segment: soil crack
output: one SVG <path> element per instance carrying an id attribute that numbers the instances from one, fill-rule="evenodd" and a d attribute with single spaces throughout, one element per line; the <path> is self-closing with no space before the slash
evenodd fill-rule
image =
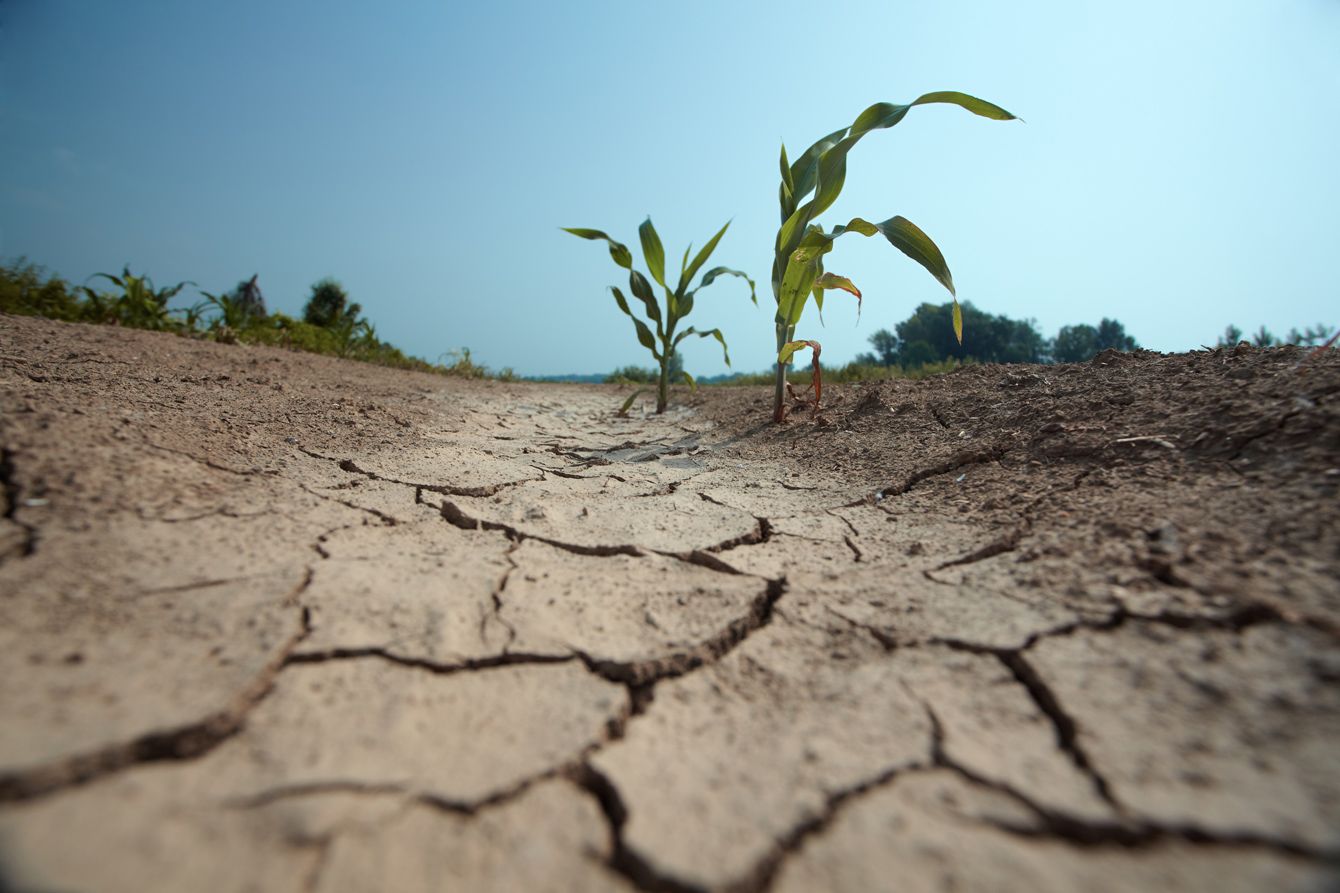
<path id="1" fill-rule="evenodd" d="M 446 484 L 434 484 L 404 480 L 383 476 L 360 467 L 353 459 L 341 459 L 320 454 L 302 447 L 296 447 L 299 451 L 312 458 L 335 463 L 341 470 L 351 474 L 356 474 L 372 480 L 433 492 L 448 496 L 471 497 L 489 497 L 505 490 L 538 480 L 543 478 L 525 478 L 488 485 L 476 486 L 458 486 Z"/>
<path id="2" fill-rule="evenodd" d="M 932 724 L 934 765 L 954 772 L 970 784 L 1005 795 L 1021 805 L 1033 815 L 1038 824 L 1020 824 L 998 819 L 967 819 L 1009 834 L 1034 839 L 1053 839 L 1078 847 L 1096 847 L 1119 846 L 1132 849 L 1154 846 L 1171 841 L 1214 847 L 1235 848 L 1250 847 L 1302 857 L 1321 862 L 1334 862 L 1340 859 L 1340 852 L 1313 849 L 1285 840 L 1260 835 L 1209 833 L 1191 826 L 1163 825 L 1122 816 L 1116 821 L 1104 821 L 1078 817 L 1043 806 L 1026 793 L 1007 784 L 984 777 L 952 759 L 945 751 L 943 727 L 931 706 L 921 702 Z"/>
<path id="3" fill-rule="evenodd" d="M 1020 652 L 997 652 L 997 657 L 1012 674 L 1017 682 L 1024 687 L 1036 706 L 1052 723 L 1056 737 L 1057 745 L 1070 759 L 1075 766 L 1089 778 L 1098 796 L 1119 814 L 1124 814 L 1125 810 L 1113 794 L 1108 783 L 1097 770 L 1079 743 L 1077 722 L 1064 709 L 1056 695 Z"/>
<path id="4" fill-rule="evenodd" d="M 904 495 L 924 480 L 972 466 L 997 461 L 1005 456 L 1009 450 L 1004 445 L 998 444 L 982 449 L 963 451 L 955 454 L 942 462 L 914 471 L 903 480 L 885 487 L 868 496 L 845 504 L 841 507 L 848 508 L 877 503 L 889 498 Z"/>
<path id="5" fill-rule="evenodd" d="M 649 862 L 626 844 L 623 833 L 629 813 L 621 794 L 611 780 L 588 762 L 584 762 L 569 773 L 569 781 L 592 797 L 599 806 L 609 828 L 611 855 L 605 864 L 610 870 L 626 879 L 638 890 L 647 893 L 707 893 L 706 888 L 684 882 L 654 869 Z"/>
<path id="6" fill-rule="evenodd" d="M 681 676 L 708 664 L 714 663 L 731 652 L 753 634 L 771 623 L 776 605 L 786 591 L 785 578 L 768 581 L 764 592 L 751 604 L 747 613 L 731 622 L 723 630 L 687 650 L 647 660 L 627 662 L 601 659 L 581 650 L 573 651 L 592 672 L 608 680 L 635 687 L 650 685 L 665 679 Z"/>

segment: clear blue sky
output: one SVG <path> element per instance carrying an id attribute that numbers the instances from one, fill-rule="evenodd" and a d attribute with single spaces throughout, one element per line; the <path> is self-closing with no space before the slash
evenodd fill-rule
<path id="1" fill-rule="evenodd" d="M 749 306 L 743 282 L 728 278 L 701 293 L 691 323 L 725 330 L 737 369 L 763 369 L 774 343 L 768 273 L 777 225 L 778 144 L 797 152 L 878 100 L 905 102 L 927 90 L 961 89 L 1003 105 L 1028 122 L 991 122 L 951 107 L 917 108 L 895 129 L 870 135 L 851 155 L 845 193 L 822 223 L 904 214 L 945 250 L 961 297 L 990 312 L 1037 320 L 1043 332 L 1115 315 L 1144 346 L 1170 352 L 1212 342 L 1228 323 L 1284 329 L 1340 320 L 1336 265 L 1340 232 L 1340 1 L 1326 0 L 1130 0 L 1126 2 L 622 2 L 356 3 L 339 0 L 0 0 L 0 258 L 26 257 L 74 281 L 127 264 L 165 284 L 188 278 L 219 292 L 256 273 L 271 308 L 296 314 L 318 277 L 340 278 L 385 339 L 427 359 L 466 345 L 481 362 L 527 374 L 605 370 L 649 361 L 605 287 L 623 281 L 602 246 L 560 232 L 561 225 L 603 228 L 637 249 L 636 226 L 650 213 L 673 257 L 735 220 L 712 261 L 746 269 L 760 282 L 760 307 Z M 840 241 L 827 268 L 851 276 L 867 295 L 861 323 L 837 294 L 822 329 L 811 306 L 798 334 L 819 339 L 835 363 L 866 349 L 869 334 L 946 295 L 926 273 L 878 238 Z M 693 340 L 685 349 L 688 370 L 704 375 L 726 371 L 714 342 Z"/>

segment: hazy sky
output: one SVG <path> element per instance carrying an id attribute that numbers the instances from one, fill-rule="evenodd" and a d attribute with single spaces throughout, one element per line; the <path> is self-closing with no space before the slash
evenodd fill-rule
<path id="1" fill-rule="evenodd" d="M 914 109 L 898 127 L 868 136 L 851 154 L 845 192 L 821 223 L 906 215 L 943 248 L 962 298 L 989 312 L 1036 319 L 1047 336 L 1063 325 L 1115 315 L 1144 346 L 1170 352 L 1213 342 L 1227 323 L 1275 329 L 1340 320 L 1336 267 L 1340 229 L 1340 0 L 1128 0 L 1124 2 L 627 2 L 344 2 L 340 0 L 0 0 L 0 258 L 26 257 L 74 281 L 128 264 L 164 285 L 188 278 L 219 292 L 256 273 L 271 309 L 298 313 L 315 279 L 340 278 L 386 340 L 427 359 L 466 345 L 478 361 L 527 373 L 605 370 L 650 360 L 606 289 L 626 282 L 602 246 L 561 233 L 559 226 L 601 227 L 637 250 L 637 225 L 650 213 L 672 258 L 734 219 L 712 262 L 743 268 L 759 281 L 760 307 L 750 306 L 743 281 L 726 278 L 701 293 L 690 323 L 725 330 L 737 369 L 761 370 L 773 357 L 772 299 L 767 282 L 776 227 L 779 143 L 796 153 L 877 101 L 905 102 L 928 90 L 965 90 L 1004 106 L 1028 122 L 992 122 L 948 106 Z M 839 241 L 827 269 L 851 276 L 867 295 L 862 320 L 836 293 L 822 329 L 811 306 L 797 334 L 819 339 L 835 363 L 866 349 L 869 334 L 947 296 L 925 272 L 878 238 Z M 726 371 L 714 341 L 686 343 L 687 369 L 705 375 Z"/>

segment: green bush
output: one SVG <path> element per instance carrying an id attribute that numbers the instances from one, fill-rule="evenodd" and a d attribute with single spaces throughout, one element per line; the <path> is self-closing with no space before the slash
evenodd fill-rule
<path id="1" fill-rule="evenodd" d="M 79 299 L 64 280 L 55 276 L 48 276 L 44 268 L 27 262 L 25 258 L 18 258 L 0 267 L 0 312 L 18 315 L 37 316 L 68 321 L 76 321 L 82 318 L 83 308 Z"/>

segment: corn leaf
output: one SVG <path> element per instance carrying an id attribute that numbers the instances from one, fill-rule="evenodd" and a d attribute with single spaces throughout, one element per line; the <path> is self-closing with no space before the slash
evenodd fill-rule
<path id="1" fill-rule="evenodd" d="M 952 316 L 954 333 L 960 346 L 962 345 L 963 337 L 963 321 L 961 308 L 955 297 L 953 301 Z"/>
<path id="2" fill-rule="evenodd" d="M 951 273 L 940 250 L 930 238 L 912 222 L 899 215 L 877 224 L 878 229 L 892 245 L 920 264 L 952 294 L 956 295 Z"/>
<path id="3" fill-rule="evenodd" d="M 639 227 L 639 235 L 645 260 L 652 277 L 657 283 L 665 287 L 664 274 L 665 259 L 663 246 L 649 216 Z"/>
<path id="4" fill-rule="evenodd" d="M 821 346 L 819 342 L 811 340 L 797 340 L 786 343 L 778 353 L 778 363 L 783 365 L 789 362 L 796 351 L 803 348 L 808 347 L 812 350 L 812 387 L 815 393 L 814 412 L 818 411 L 820 403 L 822 385 L 820 360 Z"/>
<path id="5" fill-rule="evenodd" d="M 689 293 L 690 297 L 699 290 L 710 285 L 720 276 L 729 275 L 745 279 L 749 283 L 751 301 L 757 306 L 756 282 L 744 272 L 722 266 L 718 266 L 705 273 L 698 287 Z"/>
<path id="6" fill-rule="evenodd" d="M 909 220 L 900 216 L 896 216 L 875 225 L 862 218 L 853 218 L 845 225 L 836 227 L 828 234 L 816 226 L 809 229 L 800 243 L 801 249 L 815 249 L 827 253 L 835 239 L 849 232 L 856 232 L 866 236 L 881 234 L 895 247 L 920 264 L 950 291 L 951 295 L 955 294 L 952 275 L 942 254 L 932 239 Z"/>
<path id="7" fill-rule="evenodd" d="M 617 413 L 618 417 L 625 417 L 632 405 L 638 397 L 647 392 L 647 388 L 642 388 L 636 390 L 626 399 Z"/>
<path id="8" fill-rule="evenodd" d="M 584 228 L 565 228 L 563 230 L 584 239 L 593 240 L 603 239 L 609 243 L 609 251 L 612 258 L 618 265 L 626 269 L 632 270 L 632 258 L 631 253 L 626 246 L 613 239 L 602 231 Z"/>
<path id="9" fill-rule="evenodd" d="M 777 322 L 793 327 L 798 321 L 818 273 L 819 258 L 823 252 L 819 248 L 801 247 L 792 252 L 783 277 L 778 303 Z"/>
<path id="10" fill-rule="evenodd" d="M 957 105 L 975 114 L 997 120 L 1013 120 L 1015 116 L 1002 108 L 979 98 L 957 91 L 940 91 L 923 95 L 909 104 L 876 103 L 864 110 L 847 130 L 831 134 L 811 147 L 811 151 L 820 150 L 815 160 L 805 172 L 814 171 L 813 180 L 792 170 L 793 196 L 797 198 L 808 194 L 810 187 L 816 191 L 814 199 L 797 209 L 787 218 L 779 235 L 778 250 L 786 252 L 792 249 L 800 231 L 831 206 L 840 193 L 845 182 L 847 154 L 863 136 L 875 130 L 891 128 L 900 122 L 913 106 L 939 103 Z"/>
<path id="11" fill-rule="evenodd" d="M 778 353 L 778 364 L 786 364 L 790 362 L 793 356 L 798 350 L 808 347 L 813 350 L 819 347 L 818 342 L 807 340 L 798 340 L 787 342 Z"/>
<path id="12" fill-rule="evenodd" d="M 1023 120 L 1002 108 L 982 99 L 957 91 L 939 91 L 925 94 L 914 101 L 911 105 L 920 105 L 936 103 L 947 103 L 957 105 L 977 115 L 995 120 Z"/>
<path id="13" fill-rule="evenodd" d="M 655 338 L 650 329 L 639 319 L 633 314 L 623 294 L 617 286 L 610 286 L 617 304 L 622 311 L 632 319 L 636 329 L 639 342 L 650 351 L 657 360 L 661 359 L 661 354 L 657 351 Z"/>
<path id="14" fill-rule="evenodd" d="M 723 349 L 723 355 L 725 362 L 728 367 L 731 365 L 727 345 L 723 335 L 719 329 L 714 329 L 702 331 L 697 330 L 693 327 L 689 327 L 688 329 L 676 336 L 673 343 L 675 347 L 683 340 L 691 335 L 695 335 L 701 338 L 714 337 L 721 345 Z"/>
<path id="15" fill-rule="evenodd" d="M 860 290 L 846 277 L 831 273 L 824 273 L 816 279 L 814 287 L 819 289 L 838 288 L 853 294 L 859 301 L 862 297 Z"/>
<path id="16" fill-rule="evenodd" d="M 696 381 L 692 375 L 685 370 L 681 370 L 681 374 L 687 382 L 692 390 L 696 390 Z"/>
<path id="17" fill-rule="evenodd" d="M 814 295 L 818 309 L 822 312 L 823 290 L 834 288 L 848 292 L 856 297 L 858 304 L 858 316 L 857 321 L 859 321 L 862 304 L 862 295 L 860 291 L 849 278 L 835 274 L 821 271 L 817 277 L 813 287 Z"/>
<path id="18" fill-rule="evenodd" d="M 792 166 L 790 172 L 793 185 L 793 193 L 798 200 L 815 188 L 819 158 L 846 134 L 847 129 L 843 128 L 832 133 L 815 142 Z"/>
<path id="19" fill-rule="evenodd" d="M 642 301 L 645 307 L 648 318 L 654 321 L 658 331 L 662 331 L 662 315 L 654 293 L 650 284 L 642 274 L 635 270 L 630 270 L 629 278 L 630 288 L 634 295 Z"/>
<path id="20" fill-rule="evenodd" d="M 692 279 L 706 262 L 732 222 L 728 221 L 702 248 L 682 274 L 676 291 L 682 294 Z"/>

